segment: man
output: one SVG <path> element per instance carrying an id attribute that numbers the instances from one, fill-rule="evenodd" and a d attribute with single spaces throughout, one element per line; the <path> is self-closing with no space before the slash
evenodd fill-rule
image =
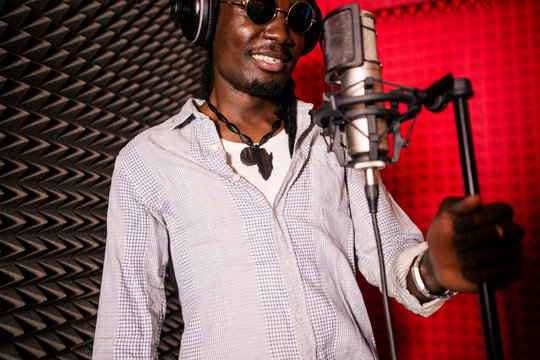
<path id="1" fill-rule="evenodd" d="M 307 33 L 290 22 L 295 19 L 288 12 L 297 0 L 278 0 L 279 9 L 271 21 L 260 26 L 249 19 L 244 3 L 221 1 L 212 49 L 209 93 L 204 100 L 189 100 L 178 115 L 136 137 L 119 154 L 111 187 L 106 255 L 94 349 L 94 358 L 156 359 L 160 328 L 166 309 L 163 282 L 168 262 L 172 262 L 185 324 L 180 351 L 181 359 L 376 359 L 374 338 L 355 275 L 356 267 L 371 284 L 380 284 L 375 244 L 360 171 L 341 168 L 310 118 L 311 105 L 295 100 L 290 74 L 303 52 Z M 512 222 L 512 209 L 506 204 L 481 205 L 479 197 L 445 199 L 428 232 L 427 241 L 383 188 L 379 200 L 379 217 L 390 295 L 413 311 L 427 316 L 441 307 L 448 291 L 475 292 L 476 282 L 487 281 L 503 285 L 518 277 L 521 228 Z M 420 279 L 412 271 L 418 268 Z"/>

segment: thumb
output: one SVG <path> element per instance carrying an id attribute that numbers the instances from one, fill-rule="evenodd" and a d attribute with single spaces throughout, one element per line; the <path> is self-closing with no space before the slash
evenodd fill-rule
<path id="1" fill-rule="evenodd" d="M 459 215 L 468 213 L 472 212 L 476 210 L 481 206 L 482 202 L 480 195 L 470 195 L 463 197 L 448 197 L 444 199 L 439 209 L 439 213 L 444 212 L 449 213 L 453 215 Z"/>

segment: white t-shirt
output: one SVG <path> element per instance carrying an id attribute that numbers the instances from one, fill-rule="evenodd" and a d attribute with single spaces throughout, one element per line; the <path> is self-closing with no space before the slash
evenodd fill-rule
<path id="1" fill-rule="evenodd" d="M 247 146 L 243 143 L 239 142 L 234 142 L 221 139 L 227 156 L 227 162 L 233 169 L 233 170 L 265 195 L 270 204 L 274 202 L 276 196 L 280 189 L 289 168 L 291 161 L 288 144 L 288 136 L 284 130 L 282 130 L 260 147 L 273 154 L 273 169 L 268 180 L 264 180 L 258 169 L 258 165 L 248 166 L 244 165 L 240 159 L 240 153 Z"/>

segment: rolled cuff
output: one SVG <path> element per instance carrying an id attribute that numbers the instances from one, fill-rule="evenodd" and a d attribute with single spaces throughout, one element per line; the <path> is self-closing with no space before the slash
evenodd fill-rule
<path id="1" fill-rule="evenodd" d="M 407 276 L 410 270 L 412 264 L 417 256 L 423 252 L 427 247 L 427 242 L 423 241 L 406 249 L 399 254 L 394 263 L 392 270 L 392 279 L 396 292 L 397 298 L 402 299 L 402 304 L 408 309 L 413 312 L 426 317 L 432 314 L 440 308 L 448 298 L 440 298 L 422 303 L 407 289 Z"/>

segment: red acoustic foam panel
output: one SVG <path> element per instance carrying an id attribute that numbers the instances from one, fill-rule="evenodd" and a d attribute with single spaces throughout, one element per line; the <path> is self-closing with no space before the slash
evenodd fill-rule
<path id="1" fill-rule="evenodd" d="M 475 96 L 468 101 L 481 193 L 485 202 L 506 201 L 514 207 L 516 221 L 525 227 L 526 233 L 523 243 L 522 267 L 523 273 L 520 280 L 496 293 L 505 359 L 540 359 L 540 342 L 536 339 L 540 333 L 540 190 L 540 117 L 538 113 L 540 73 L 540 2 L 532 0 L 505 1 L 501 0 L 454 1 L 359 1 L 360 7 L 373 12 L 376 18 L 379 58 L 383 66 L 383 79 L 393 83 L 424 89 L 448 73 L 470 79 Z M 423 110 L 415 124 L 408 148 L 403 150 L 401 160 L 382 171 L 382 177 L 396 200 L 425 233 L 442 199 L 447 196 L 461 196 L 464 192 L 453 108 L 450 104 L 444 112 L 436 114 Z M 404 359 L 486 359 L 478 296 L 471 294 L 459 294 L 428 319 L 406 311 L 394 301 L 392 309 L 399 356 Z M 297 96 L 321 106 L 323 92 L 329 92 L 329 87 L 324 81 L 324 62 L 320 49 L 316 48 L 312 53 L 302 58 L 293 75 L 297 84 Z M 360 281 L 369 308 L 381 359 L 389 359 L 379 292 Z M 323 15 L 351 1 L 318 1 Z"/>

